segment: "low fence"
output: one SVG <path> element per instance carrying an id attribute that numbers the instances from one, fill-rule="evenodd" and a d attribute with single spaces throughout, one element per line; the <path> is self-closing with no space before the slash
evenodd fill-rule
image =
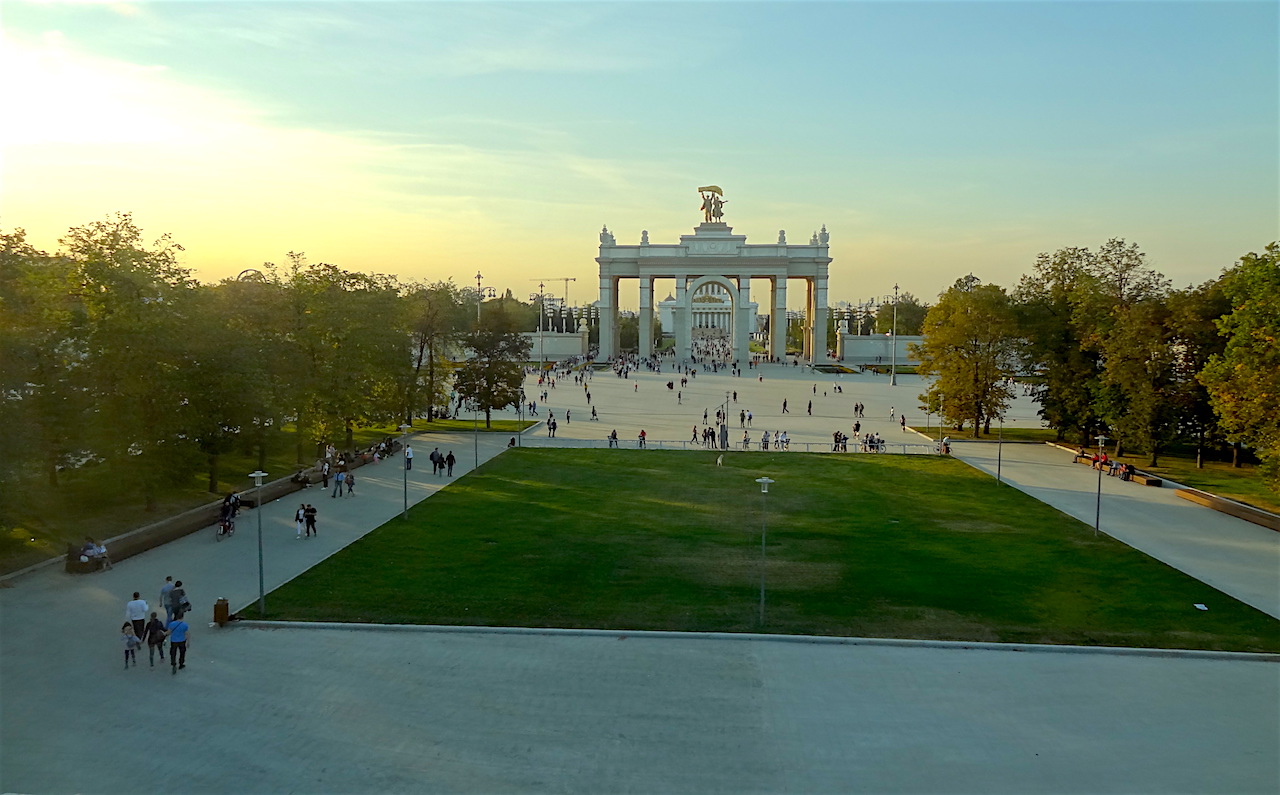
<path id="1" fill-rule="evenodd" d="M 792 452 L 850 454 L 877 454 L 934 455 L 938 454 L 937 444 L 884 442 L 876 449 L 869 449 L 851 439 L 845 451 L 834 451 L 832 442 L 791 442 L 785 447 L 780 449 L 771 441 L 768 449 L 764 449 L 757 438 L 745 450 L 740 441 L 723 448 L 716 446 L 708 447 L 699 442 L 686 440 L 682 441 L 647 439 L 642 449 L 637 438 L 624 439 L 620 437 L 614 445 L 607 439 L 589 440 L 548 437 L 531 437 L 526 435 L 522 440 L 522 447 L 535 447 L 593 449 L 615 447 L 622 449 L 676 450 L 716 452 Z"/>

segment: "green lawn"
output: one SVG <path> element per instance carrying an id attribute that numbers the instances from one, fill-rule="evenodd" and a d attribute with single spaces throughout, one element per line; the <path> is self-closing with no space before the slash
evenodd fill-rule
<path id="1" fill-rule="evenodd" d="M 754 479 L 765 474 L 777 480 L 768 496 L 767 615 L 763 630 L 773 633 L 1280 651 L 1280 622 L 1120 543 L 950 458 L 781 454 L 728 455 L 718 469 L 710 452 L 548 450 L 523 448 L 508 451 L 433 497 L 274 592 L 267 600 L 271 618 L 360 622 L 757 632 L 762 498 Z"/>

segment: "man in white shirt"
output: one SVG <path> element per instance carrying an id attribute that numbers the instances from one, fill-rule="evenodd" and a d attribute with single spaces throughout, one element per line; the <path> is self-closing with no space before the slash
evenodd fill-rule
<path id="1" fill-rule="evenodd" d="M 411 470 L 414 456 L 412 448 L 409 444 L 404 447 L 405 470 Z"/>
<path id="2" fill-rule="evenodd" d="M 126 604 L 126 620 L 132 624 L 136 637 L 141 638 L 145 629 L 147 616 L 149 609 L 147 602 L 140 598 L 140 592 L 133 592 L 133 599 Z"/>

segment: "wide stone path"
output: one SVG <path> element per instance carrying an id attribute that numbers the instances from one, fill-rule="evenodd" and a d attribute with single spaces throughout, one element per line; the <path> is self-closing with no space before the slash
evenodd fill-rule
<path id="1" fill-rule="evenodd" d="M 235 538 L 217 545 L 205 530 L 95 575 L 72 577 L 53 567 L 13 579 L 0 592 L 0 791 L 133 793 L 374 792 L 1170 792 L 1275 793 L 1280 782 L 1280 665 L 1248 660 L 819 644 L 767 639 L 656 638 L 644 635 L 569 636 L 206 627 L 211 604 L 220 595 L 240 606 L 257 598 L 256 514 L 246 511 Z M 757 416 L 752 438 L 766 425 L 815 444 L 849 425 L 848 407 L 859 398 L 869 406 L 864 426 L 894 438 L 887 407 L 915 405 L 920 383 L 888 387 L 886 378 L 844 376 L 845 394 L 818 399 L 824 382 L 791 368 L 769 367 L 764 380 L 700 375 L 684 397 L 703 403 L 734 389 Z M 267 588 L 278 586 L 397 514 L 403 502 L 399 459 L 359 470 L 358 497 L 334 500 L 315 489 L 302 494 L 320 509 L 320 537 L 297 542 L 292 526 L 293 500 L 263 508 Z M 580 443 L 602 439 L 612 426 L 626 439 L 645 426 L 651 440 L 682 440 L 704 405 L 677 406 L 662 385 L 670 375 L 645 373 L 629 383 L 601 373 L 590 384 L 603 421 L 586 423 L 585 397 L 564 381 L 553 391 L 550 408 L 576 415 L 559 433 L 568 442 L 582 428 Z M 153 601 L 165 574 L 185 580 L 196 609 L 188 669 L 173 677 L 165 667 L 122 670 L 118 629 L 133 589 Z M 448 483 L 432 476 L 426 456 L 435 445 L 460 457 L 459 477 L 475 462 L 469 434 L 423 436 L 409 481 L 410 501 L 417 503 Z M 508 437 L 479 436 L 480 462 L 502 450 Z M 784 395 L 792 414 L 778 414 Z"/>

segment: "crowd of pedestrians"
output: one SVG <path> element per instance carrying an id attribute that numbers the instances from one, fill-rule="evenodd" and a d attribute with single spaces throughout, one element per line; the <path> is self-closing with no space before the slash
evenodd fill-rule
<path id="1" fill-rule="evenodd" d="M 148 650 L 149 666 L 154 668 L 157 655 L 163 665 L 166 658 L 166 642 L 171 671 L 175 676 L 179 670 L 185 669 L 190 627 L 183 617 L 192 607 L 181 580 L 176 581 L 169 575 L 159 590 L 159 604 L 165 611 L 166 617 L 162 622 L 157 611 L 152 611 L 146 600 L 136 590 L 125 606 L 125 620 L 120 629 L 125 669 L 137 666 L 137 652 L 145 645 Z"/>

